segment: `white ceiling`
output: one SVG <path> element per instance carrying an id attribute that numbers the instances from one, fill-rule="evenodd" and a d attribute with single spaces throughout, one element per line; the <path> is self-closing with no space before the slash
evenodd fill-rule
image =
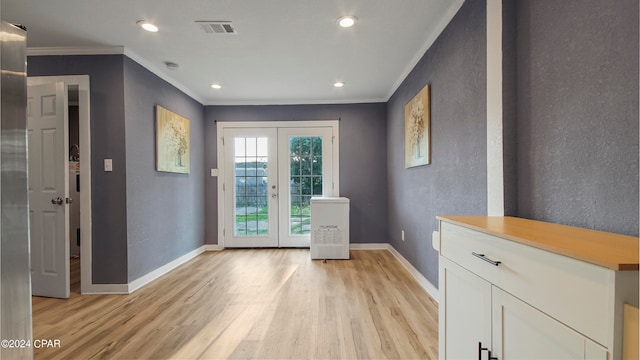
<path id="1" fill-rule="evenodd" d="M 54 0 L 2 0 L 1 18 L 27 26 L 29 54 L 86 54 L 124 53 L 205 105 L 228 104 L 292 104 L 378 102 L 388 99 L 461 6 L 463 0 Z M 207 34 L 196 24 L 198 20 L 232 21 L 238 35 L 221 35 Z M 346 29 L 337 26 L 336 21 L 342 15 L 354 15 L 359 19 L 355 27 Z M 156 33 L 143 32 L 135 23 L 141 19 L 151 20 L 161 29 Z M 179 64 L 178 70 L 166 69 L 165 61 Z M 335 81 L 344 81 L 344 88 L 333 88 Z M 209 86 L 213 83 L 220 83 L 223 89 L 215 90 Z"/>

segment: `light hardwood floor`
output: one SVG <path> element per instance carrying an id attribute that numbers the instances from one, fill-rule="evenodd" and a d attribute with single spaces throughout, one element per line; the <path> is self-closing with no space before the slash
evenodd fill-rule
<path id="1" fill-rule="evenodd" d="M 60 349 L 35 349 L 35 359 L 113 359 L 215 359 L 228 358 L 263 359 L 436 359 L 438 342 L 437 329 L 438 305 L 388 251 L 351 251 L 352 260 L 311 261 L 308 249 L 279 249 L 275 250 L 229 250 L 205 253 L 130 295 L 79 295 L 76 289 L 68 300 L 33 297 L 34 339 L 60 339 Z"/>

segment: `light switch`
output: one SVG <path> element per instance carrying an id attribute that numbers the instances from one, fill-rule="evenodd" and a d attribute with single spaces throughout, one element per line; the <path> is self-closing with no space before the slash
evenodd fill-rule
<path id="1" fill-rule="evenodd" d="M 113 170 L 112 159 L 104 159 L 104 171 L 107 172 L 112 172 Z"/>
<path id="2" fill-rule="evenodd" d="M 211 177 L 217 177 L 218 175 L 218 169 L 211 169 Z"/>

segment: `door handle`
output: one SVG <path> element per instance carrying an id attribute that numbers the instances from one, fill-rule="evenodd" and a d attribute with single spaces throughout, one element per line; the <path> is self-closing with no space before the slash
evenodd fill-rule
<path id="1" fill-rule="evenodd" d="M 66 204 L 70 204 L 73 203 L 73 199 L 71 198 L 66 198 L 65 200 Z"/>
<path id="2" fill-rule="evenodd" d="M 276 199 L 278 195 L 275 193 L 274 192 L 271 196 L 272 199 Z"/>
<path id="3" fill-rule="evenodd" d="M 51 199 L 51 203 L 55 205 L 62 205 L 64 201 L 61 197 L 58 197 L 54 199 Z"/>

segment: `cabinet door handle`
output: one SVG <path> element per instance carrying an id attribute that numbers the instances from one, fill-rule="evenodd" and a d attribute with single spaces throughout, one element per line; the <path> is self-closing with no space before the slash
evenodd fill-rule
<path id="1" fill-rule="evenodd" d="M 492 357 L 492 352 L 488 348 L 482 347 L 482 343 L 480 341 L 478 344 L 478 360 L 482 360 L 482 351 L 488 351 L 488 359 L 491 360 L 498 360 L 498 358 L 496 357 Z"/>
<path id="2" fill-rule="evenodd" d="M 495 261 L 488 258 L 483 254 L 472 252 L 472 255 L 495 266 L 497 266 L 502 262 L 500 261 Z"/>
<path id="3" fill-rule="evenodd" d="M 481 341 L 480 343 L 479 341 L 478 346 L 478 360 L 482 360 L 482 351 L 487 350 L 487 348 L 484 348 L 483 349 Z"/>

